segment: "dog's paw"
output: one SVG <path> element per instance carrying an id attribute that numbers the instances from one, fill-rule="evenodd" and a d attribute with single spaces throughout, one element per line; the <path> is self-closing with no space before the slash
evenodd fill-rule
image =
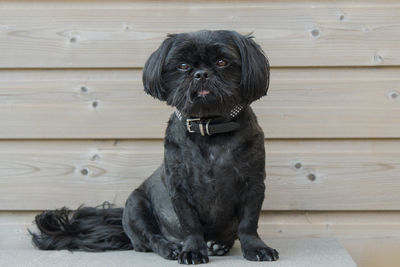
<path id="1" fill-rule="evenodd" d="M 195 264 L 208 263 L 209 261 L 208 255 L 206 255 L 200 251 L 183 251 L 179 254 L 178 259 L 178 263 L 182 264 L 186 264 L 190 265 L 191 264 Z"/>
<path id="2" fill-rule="evenodd" d="M 180 254 L 182 250 L 182 246 L 179 244 L 171 242 L 164 240 L 159 240 L 157 244 L 156 252 L 162 257 L 166 259 L 173 260 L 177 260 L 179 255 Z"/>
<path id="3" fill-rule="evenodd" d="M 214 241 L 208 241 L 207 244 L 208 255 L 211 256 L 222 256 L 229 252 L 229 251 L 231 247 L 226 244 Z"/>
<path id="4" fill-rule="evenodd" d="M 263 247 L 257 247 L 253 248 L 243 249 L 243 254 L 246 259 L 252 261 L 275 261 L 279 259 L 279 253 L 274 249 L 267 246 Z"/>

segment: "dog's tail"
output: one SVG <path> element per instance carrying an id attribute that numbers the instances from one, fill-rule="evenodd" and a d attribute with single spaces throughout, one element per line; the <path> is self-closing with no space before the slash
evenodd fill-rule
<path id="1" fill-rule="evenodd" d="M 114 208 L 112 204 L 105 202 L 97 207 L 80 207 L 75 211 L 70 210 L 65 207 L 54 211 L 45 211 L 35 217 L 35 222 L 40 232 L 34 233 L 28 230 L 32 237 L 33 244 L 41 250 L 62 250 L 60 249 L 91 251 L 122 250 L 128 250 L 132 249 L 131 242 L 124 232 L 122 225 L 122 218 L 123 208 Z"/>

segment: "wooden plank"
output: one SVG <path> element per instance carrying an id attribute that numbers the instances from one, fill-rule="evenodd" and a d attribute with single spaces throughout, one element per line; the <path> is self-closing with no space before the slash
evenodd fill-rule
<path id="1" fill-rule="evenodd" d="M 331 237 L 339 239 L 344 245 L 359 266 L 373 267 L 380 266 L 396 266 L 396 263 L 400 262 L 400 255 L 398 251 L 400 248 L 400 212 L 385 212 L 379 211 L 377 212 L 263 212 L 260 217 L 259 230 L 261 236 L 268 245 L 268 240 L 272 238 L 323 237 Z M 28 228 L 34 229 L 32 222 L 34 217 L 37 212 L 3 212 L 0 212 L 0 246 L 7 244 L 6 249 L 32 249 L 31 242 L 26 230 Z"/>
<path id="2" fill-rule="evenodd" d="M 173 109 L 143 93 L 141 79 L 141 72 L 137 70 L 4 70 L 0 72 L 0 119 L 1 123 L 0 138 L 6 139 L 21 138 L 31 139 L 36 138 L 157 138 L 163 138 L 167 120 Z M 267 138 L 393 138 L 400 137 L 400 68 L 285 68 L 272 69 L 272 79 L 268 96 L 252 104 Z"/>
<path id="3" fill-rule="evenodd" d="M 122 0 L 114 4 L 98 1 L 79 3 L 79 1 L 67 1 L 63 4 L 55 4 L 48 1 L 40 1 L 34 5 L 20 1 L 3 3 L 0 12 L 0 67 L 9 68 L 134 67 L 141 67 L 149 55 L 160 43 L 167 33 L 192 31 L 202 29 L 234 29 L 243 33 L 253 32 L 271 60 L 272 66 L 353 66 L 400 65 L 400 50 L 398 43 L 400 36 L 400 4 L 395 1 L 371 1 L 365 2 L 340 0 L 336 1 L 239 1 L 221 1 L 135 1 L 131 3 Z"/>
<path id="4" fill-rule="evenodd" d="M 384 237 L 400 238 L 400 213 L 396 211 L 337 211 L 263 211 L 260 216 L 259 225 L 261 235 L 268 236 L 272 238 L 285 237 L 335 237 L 344 240 L 353 240 L 361 238 L 367 238 L 376 239 Z"/>
<path id="5" fill-rule="evenodd" d="M 87 205 L 97 205 L 106 200 L 120 205 L 124 204 L 128 194 L 156 169 L 162 160 L 162 141 L 120 141 L 104 140 L 101 141 L 0 141 L 0 209 L 9 210 L 27 210 L 52 209 L 66 205 L 74 209 L 83 203 Z M 263 209 L 268 210 L 399 210 L 400 199 L 398 177 L 399 170 L 400 144 L 399 140 L 297 141 L 270 141 L 266 142 L 267 154 L 267 193 Z"/>

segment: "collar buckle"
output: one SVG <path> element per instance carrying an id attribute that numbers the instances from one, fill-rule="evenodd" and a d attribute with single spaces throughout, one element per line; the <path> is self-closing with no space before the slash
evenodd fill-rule
<path id="1" fill-rule="evenodd" d="M 186 119 L 186 129 L 187 127 L 188 132 L 193 133 L 195 132 L 192 128 L 191 122 L 198 121 L 202 120 L 199 118 L 192 118 L 190 119 Z"/>

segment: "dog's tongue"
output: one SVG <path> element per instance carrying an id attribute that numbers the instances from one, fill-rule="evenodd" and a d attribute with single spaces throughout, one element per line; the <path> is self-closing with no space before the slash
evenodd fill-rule
<path id="1" fill-rule="evenodd" d="M 203 95 L 207 95 L 211 92 L 208 90 L 200 90 L 199 92 L 198 90 L 198 95 L 205 96 Z"/>

